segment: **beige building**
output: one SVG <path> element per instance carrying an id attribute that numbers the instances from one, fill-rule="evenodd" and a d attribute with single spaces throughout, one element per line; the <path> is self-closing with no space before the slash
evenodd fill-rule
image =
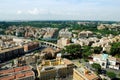
<path id="1" fill-rule="evenodd" d="M 89 31 L 82 31 L 77 35 L 81 38 L 92 37 L 93 36 L 93 32 Z"/>
<path id="2" fill-rule="evenodd" d="M 106 28 L 104 24 L 101 24 L 98 26 L 97 27 L 98 30 L 102 30 Z"/>
<path id="3" fill-rule="evenodd" d="M 62 78 L 67 76 L 71 74 L 72 74 L 74 65 L 73 64 L 72 62 L 66 59 L 57 58 L 53 60 L 48 60 L 42 61 L 42 62 L 38 67 L 37 65 L 38 77 L 40 80 L 52 80 L 58 78 Z"/>
<path id="4" fill-rule="evenodd" d="M 30 43 L 24 45 L 24 51 L 27 52 L 34 50 L 38 48 L 39 48 L 39 42 L 35 41 L 34 42 L 30 42 Z"/>
<path id="5" fill-rule="evenodd" d="M 73 80 L 99 80 L 99 77 L 92 71 L 91 71 L 85 67 L 80 67 L 73 70 Z"/>
<path id="6" fill-rule="evenodd" d="M 57 41 L 57 45 L 61 47 L 67 46 L 70 42 L 71 41 L 67 38 L 61 38 Z"/>

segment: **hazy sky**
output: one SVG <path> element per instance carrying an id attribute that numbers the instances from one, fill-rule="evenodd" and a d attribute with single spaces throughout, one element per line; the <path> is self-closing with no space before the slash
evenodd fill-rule
<path id="1" fill-rule="evenodd" d="M 115 20 L 120 21 L 120 0 L 0 0 L 0 20 Z"/>

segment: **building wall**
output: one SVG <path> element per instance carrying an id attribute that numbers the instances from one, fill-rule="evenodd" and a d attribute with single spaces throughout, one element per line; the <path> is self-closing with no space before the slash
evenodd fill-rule
<path id="1" fill-rule="evenodd" d="M 4 61 L 5 59 L 5 54 L 3 53 L 1 54 L 0 55 L 0 62 Z"/>
<path id="2" fill-rule="evenodd" d="M 62 38 L 58 40 L 57 44 L 62 47 L 63 47 L 69 44 L 70 42 L 71 41 L 67 38 Z"/>
<path id="3" fill-rule="evenodd" d="M 44 71 L 40 72 L 40 74 L 39 79 L 42 80 L 46 80 L 55 79 L 56 75 L 56 70 L 54 69 L 46 71 Z"/>
<path id="4" fill-rule="evenodd" d="M 68 65 L 67 68 L 67 75 L 72 75 L 73 74 L 73 70 L 74 66 L 72 65 Z"/>
<path id="5" fill-rule="evenodd" d="M 116 66 L 116 61 L 114 57 L 113 58 L 112 56 L 113 60 L 111 60 L 111 57 L 107 57 L 109 58 L 104 60 L 100 57 L 93 57 L 93 63 L 96 63 L 100 64 L 102 68 L 107 68 L 108 67 L 112 68 L 112 67 Z"/>
<path id="6" fill-rule="evenodd" d="M 97 64 L 100 64 L 102 68 L 107 68 L 107 60 L 103 60 L 105 61 L 99 61 L 101 62 Z"/>
<path id="7" fill-rule="evenodd" d="M 24 46 L 24 50 L 25 52 L 36 49 L 37 48 L 39 48 L 39 42 L 33 42 L 29 43 L 25 45 Z"/>
<path id="8" fill-rule="evenodd" d="M 109 60 L 109 64 L 112 65 L 116 65 L 116 61 Z"/>
<path id="9" fill-rule="evenodd" d="M 63 67 L 63 68 L 58 69 L 58 74 L 57 72 L 58 76 L 58 77 L 63 78 L 61 77 L 66 77 L 67 75 L 67 67 Z"/>
<path id="10" fill-rule="evenodd" d="M 100 62 L 100 59 L 95 57 L 94 56 L 93 61 L 98 62 Z"/>
<path id="11" fill-rule="evenodd" d="M 102 60 L 99 58 L 94 57 L 93 60 L 94 62 L 100 64 L 102 68 L 106 68 L 107 66 L 107 60 Z"/>
<path id="12" fill-rule="evenodd" d="M 4 61 L 9 60 L 13 58 L 18 57 L 20 55 L 24 54 L 24 51 L 23 47 L 19 47 L 17 48 L 13 49 L 15 48 L 11 49 L 10 49 L 0 53 L 0 61 Z"/>
<path id="13" fill-rule="evenodd" d="M 70 64 L 68 64 L 64 63 L 61 59 L 57 59 L 53 60 L 50 60 L 42 61 L 42 64 L 41 65 L 37 67 L 38 75 L 38 76 L 40 79 L 41 80 L 48 80 L 56 78 L 60 78 L 65 77 L 69 75 L 72 75 L 73 73 L 73 67 L 74 67 L 72 63 Z M 49 67 L 48 68 L 51 66 L 55 67 L 54 68 L 49 70 L 45 70 L 45 68 Z"/>

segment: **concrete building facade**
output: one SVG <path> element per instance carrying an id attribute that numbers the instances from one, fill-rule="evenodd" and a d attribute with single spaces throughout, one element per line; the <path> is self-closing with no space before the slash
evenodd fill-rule
<path id="1" fill-rule="evenodd" d="M 116 58 L 111 56 L 107 54 L 95 54 L 97 55 L 93 55 L 93 59 L 88 62 L 91 64 L 96 63 L 100 64 L 102 68 L 110 68 L 119 70 L 120 69 L 120 65 L 117 65 L 117 59 Z"/>
<path id="2" fill-rule="evenodd" d="M 39 48 L 39 42 L 31 42 L 29 43 L 24 45 L 24 51 L 27 52 L 31 51 L 35 49 Z"/>
<path id="3" fill-rule="evenodd" d="M 41 62 L 43 63 L 38 66 L 37 65 L 38 77 L 40 80 L 50 80 L 62 78 L 67 76 L 71 74 L 72 74 L 74 65 L 73 64 L 72 62 L 66 59 L 63 59 L 63 60 L 59 58 L 58 58 L 54 60 L 46 60 Z"/>
<path id="4" fill-rule="evenodd" d="M 0 62 L 1 62 L 12 59 L 13 58 L 17 57 L 24 54 L 24 50 L 23 47 L 19 46 L 15 47 L 14 47 L 6 49 L 0 50 Z"/>

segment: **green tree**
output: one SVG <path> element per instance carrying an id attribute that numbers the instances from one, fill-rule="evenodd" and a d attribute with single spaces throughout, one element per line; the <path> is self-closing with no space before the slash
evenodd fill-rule
<path id="1" fill-rule="evenodd" d="M 94 53 L 99 54 L 100 54 L 101 50 L 102 52 L 102 47 L 93 47 Z"/>
<path id="2" fill-rule="evenodd" d="M 64 48 L 63 52 L 67 52 L 66 53 L 71 55 L 73 57 L 78 56 L 76 57 L 81 57 L 82 53 L 81 55 L 82 50 L 80 45 L 78 44 L 71 44 L 73 45 L 65 46 L 65 50 Z"/>
<path id="3" fill-rule="evenodd" d="M 94 63 L 93 62 L 92 66 L 96 71 L 98 74 L 101 72 L 101 68 L 100 64 Z"/>
<path id="4" fill-rule="evenodd" d="M 92 48 L 89 46 L 83 46 L 82 49 L 83 49 L 82 52 L 82 57 L 87 59 L 93 52 L 92 53 Z"/>
<path id="5" fill-rule="evenodd" d="M 120 78 L 120 73 L 118 75 Z"/>
<path id="6" fill-rule="evenodd" d="M 116 43 L 111 44 L 110 55 L 114 55 L 112 56 L 116 55 L 120 55 L 120 42 L 116 42 Z"/>
<path id="7" fill-rule="evenodd" d="M 116 78 L 116 74 L 113 72 L 107 72 L 107 76 L 111 78 L 112 80 L 112 78 Z"/>

